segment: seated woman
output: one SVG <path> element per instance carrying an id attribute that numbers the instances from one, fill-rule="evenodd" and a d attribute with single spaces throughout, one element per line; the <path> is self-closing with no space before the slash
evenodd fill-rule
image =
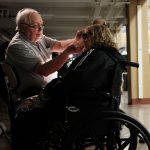
<path id="1" fill-rule="evenodd" d="M 82 38 L 84 45 L 83 53 L 73 62 L 66 73 L 62 78 L 61 81 L 57 79 L 48 84 L 44 91 L 47 96 L 57 99 L 48 101 L 50 104 L 46 107 L 52 106 L 51 110 L 52 110 L 56 118 L 56 114 L 63 113 L 61 112 L 58 113 L 58 109 L 56 109 L 56 113 L 53 109 L 55 104 L 55 108 L 62 107 L 62 110 L 65 103 L 62 99 L 68 99 L 77 101 L 78 100 L 80 104 L 84 99 L 93 101 L 92 100 L 100 98 L 94 94 L 100 91 L 102 92 L 106 92 L 110 93 L 111 91 L 112 85 L 112 81 L 114 69 L 118 61 L 123 59 L 123 58 L 118 51 L 117 45 L 114 41 L 113 37 L 109 28 L 105 25 L 94 24 L 96 25 L 86 26 L 82 31 Z M 99 102 L 100 105 L 107 105 L 108 102 L 101 98 Z M 118 84 L 118 86 L 121 86 L 121 75 Z M 84 105 L 86 104 L 83 101 Z M 51 111 L 50 114 L 52 113 Z"/>

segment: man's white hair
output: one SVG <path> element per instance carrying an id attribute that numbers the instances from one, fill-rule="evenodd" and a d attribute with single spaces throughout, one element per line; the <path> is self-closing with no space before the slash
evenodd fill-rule
<path id="1" fill-rule="evenodd" d="M 22 10 L 18 11 L 16 18 L 16 30 L 20 30 L 21 28 L 21 24 L 24 23 L 28 23 L 26 24 L 30 23 L 29 24 L 31 23 L 31 19 L 30 19 L 32 14 L 34 13 L 39 14 L 39 12 L 31 8 L 23 8 L 25 9 L 20 9 Z"/>

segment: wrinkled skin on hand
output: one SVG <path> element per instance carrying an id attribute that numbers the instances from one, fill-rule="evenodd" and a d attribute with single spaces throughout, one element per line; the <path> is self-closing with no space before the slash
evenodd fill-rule
<path id="1" fill-rule="evenodd" d="M 76 45 L 77 51 L 76 49 L 77 52 L 81 52 L 84 47 L 84 43 L 82 35 L 83 35 L 83 31 L 79 30 L 81 31 L 77 31 L 75 38 L 75 42 L 73 43 Z"/>
<path id="2" fill-rule="evenodd" d="M 67 47 L 66 51 L 71 54 L 81 53 L 80 52 L 82 51 L 82 47 L 79 47 L 78 44 L 71 44 L 71 45 Z"/>

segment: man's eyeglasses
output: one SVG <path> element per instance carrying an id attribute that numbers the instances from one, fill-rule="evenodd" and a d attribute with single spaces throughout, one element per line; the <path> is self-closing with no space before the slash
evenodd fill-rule
<path id="1" fill-rule="evenodd" d="M 92 32 L 86 32 L 82 34 L 82 38 L 85 39 L 90 38 L 88 37 L 92 36 Z"/>
<path id="2" fill-rule="evenodd" d="M 39 31 L 43 30 L 45 26 L 43 25 L 38 26 L 40 25 L 32 25 L 25 23 L 21 23 L 28 26 L 29 27 Z"/>

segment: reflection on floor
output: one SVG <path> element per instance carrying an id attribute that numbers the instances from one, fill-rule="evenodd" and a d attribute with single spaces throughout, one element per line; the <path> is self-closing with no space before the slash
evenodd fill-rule
<path id="1" fill-rule="evenodd" d="M 121 109 L 123 110 L 129 115 L 141 122 L 148 130 L 150 133 L 150 105 L 146 104 L 147 105 L 127 105 L 127 92 L 124 92 L 122 96 L 121 105 Z M 9 118 L 7 112 L 7 107 L 3 100 L 1 98 L 0 101 L 0 121 L 3 121 L 4 125 L 4 127 L 6 131 L 8 134 L 9 136 L 10 134 L 10 125 Z M 7 141 L 4 137 L 0 137 L 0 150 L 11 150 L 11 148 Z M 138 148 L 138 150 L 147 150 L 144 145 L 145 144 L 140 144 Z M 124 131 L 123 136 L 125 136 L 125 132 Z M 0 132 L 1 134 L 1 129 Z"/>
<path id="2" fill-rule="evenodd" d="M 121 100 L 121 109 L 122 109 L 129 115 L 136 119 L 145 126 L 148 130 L 150 133 L 150 114 L 149 116 L 150 112 L 150 104 L 144 104 L 146 105 L 142 104 L 132 105 L 127 105 L 127 92 L 124 92 Z"/>
<path id="3" fill-rule="evenodd" d="M 126 113 L 127 114 L 133 118 L 137 120 L 150 132 L 150 114 L 149 116 L 150 112 L 150 104 L 144 104 L 146 105 L 142 104 L 132 105 L 127 105 L 128 103 L 128 97 L 127 99 L 128 95 L 127 94 L 129 93 L 125 92 L 124 92 L 121 99 L 121 106 L 120 106 L 122 110 L 124 110 Z M 148 150 L 147 146 L 146 145 L 142 143 L 143 144 L 138 144 L 138 146 L 137 150 Z M 124 135 L 126 134 L 125 132 Z"/>

